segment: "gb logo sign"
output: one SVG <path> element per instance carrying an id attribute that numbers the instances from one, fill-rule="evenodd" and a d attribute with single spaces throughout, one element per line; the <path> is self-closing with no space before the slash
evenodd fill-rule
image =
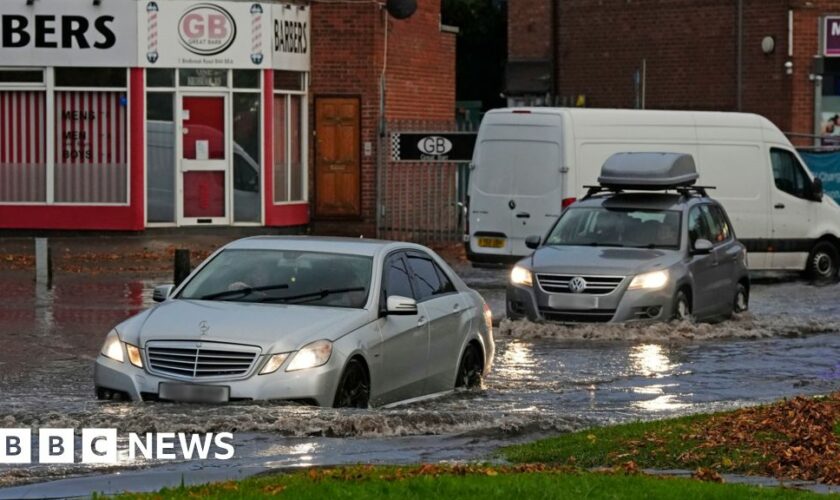
<path id="1" fill-rule="evenodd" d="M 229 12 L 222 8 L 211 4 L 199 4 L 186 11 L 179 20 L 178 27 L 181 44 L 189 51 L 201 56 L 211 56 L 219 54 L 228 49 L 235 41 L 237 29 L 234 19 Z"/>

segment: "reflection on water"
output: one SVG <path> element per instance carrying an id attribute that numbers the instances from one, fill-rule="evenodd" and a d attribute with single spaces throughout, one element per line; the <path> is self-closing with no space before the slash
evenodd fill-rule
<path id="1" fill-rule="evenodd" d="M 650 377 L 661 377 L 670 372 L 680 365 L 673 365 L 666 355 L 662 346 L 657 344 L 643 344 L 635 346 L 631 349 L 630 356 L 634 368 L 639 375 Z"/>
<path id="2" fill-rule="evenodd" d="M 532 344 L 527 342 L 513 341 L 506 344 L 505 348 L 499 351 L 500 356 L 495 360 L 494 371 L 500 378 L 518 380 L 525 380 L 537 378 L 538 374 L 535 370 L 537 364 L 533 357 Z"/>

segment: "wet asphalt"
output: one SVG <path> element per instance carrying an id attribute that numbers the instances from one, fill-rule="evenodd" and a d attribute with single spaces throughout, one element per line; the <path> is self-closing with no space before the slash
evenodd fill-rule
<path id="1" fill-rule="evenodd" d="M 155 403 L 100 403 L 93 398 L 92 363 L 109 328 L 151 304 L 151 288 L 167 276 L 130 277 L 125 273 L 59 275 L 50 291 L 35 285 L 28 272 L 0 272 L 0 427 L 116 427 L 120 433 L 165 431 L 206 432 L 234 431 L 237 454 L 233 461 L 152 463 L 121 461 L 119 470 L 94 466 L 0 465 L 0 487 L 18 485 L 17 489 L 0 489 L 0 498 L 34 497 L 86 495 L 93 491 L 144 490 L 181 482 L 182 476 L 200 482 L 241 476 L 281 467 L 351 463 L 407 463 L 421 461 L 492 459 L 492 451 L 502 445 L 601 424 L 727 409 L 802 394 L 823 394 L 840 388 L 840 285 L 813 286 L 792 276 L 763 277 L 754 284 L 750 314 L 720 324 L 631 326 L 594 325 L 574 327 L 547 326 L 503 321 L 496 330 L 497 352 L 495 367 L 482 390 L 454 393 L 441 398 L 389 409 L 339 410 L 261 403 L 214 406 Z M 460 263 L 455 269 L 488 300 L 498 319 L 503 308 L 505 270 L 477 270 Z M 19 484 L 54 481 L 34 487 Z"/>

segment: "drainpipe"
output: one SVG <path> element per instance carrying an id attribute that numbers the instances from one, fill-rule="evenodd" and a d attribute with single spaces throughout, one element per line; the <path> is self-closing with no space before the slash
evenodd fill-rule
<path id="1" fill-rule="evenodd" d="M 737 32 L 736 37 L 736 107 L 737 111 L 742 111 L 743 71 L 743 0 L 737 0 L 736 29 Z"/>
<path id="2" fill-rule="evenodd" d="M 559 0 L 550 0 L 551 29 L 550 38 L 551 36 L 550 45 L 551 54 L 550 58 L 551 86 L 550 90 L 551 94 L 550 106 L 556 106 L 559 102 L 558 98 L 559 80 L 558 72 L 559 66 L 558 61 L 559 55 L 558 51 L 559 43 L 559 24 L 558 20 L 559 12 Z"/>

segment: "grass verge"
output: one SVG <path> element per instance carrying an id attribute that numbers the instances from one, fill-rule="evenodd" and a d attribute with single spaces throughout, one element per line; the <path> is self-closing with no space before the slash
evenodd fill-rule
<path id="1" fill-rule="evenodd" d="M 754 498 L 787 499 L 814 498 L 818 495 L 800 491 L 777 488 L 761 488 L 738 485 L 727 485 L 683 479 L 661 479 L 643 475 L 601 474 L 544 468 L 537 470 L 522 468 L 443 467 L 426 465 L 413 468 L 371 467 L 356 467 L 320 470 L 316 469 L 287 475 L 274 475 L 257 477 L 237 482 L 228 482 L 185 488 L 165 489 L 155 494 L 141 495 L 124 495 L 118 498 L 137 499 L 178 499 L 211 498 L 237 499 L 276 496 L 298 500 L 317 499 L 422 499 L 445 498 L 449 500 L 464 499 L 544 499 L 613 498 L 636 499 L 709 499 Z"/>
<path id="2" fill-rule="evenodd" d="M 712 479 L 721 472 L 767 475 L 783 479 L 810 480 L 828 484 L 840 484 L 840 446 L 837 433 L 840 422 L 840 392 L 823 398 L 795 398 L 768 405 L 723 413 L 598 428 L 506 448 L 501 451 L 502 455 L 515 464 L 535 462 L 572 465 L 583 468 L 623 466 L 630 463 L 632 467 L 697 470 L 698 476 Z"/>

